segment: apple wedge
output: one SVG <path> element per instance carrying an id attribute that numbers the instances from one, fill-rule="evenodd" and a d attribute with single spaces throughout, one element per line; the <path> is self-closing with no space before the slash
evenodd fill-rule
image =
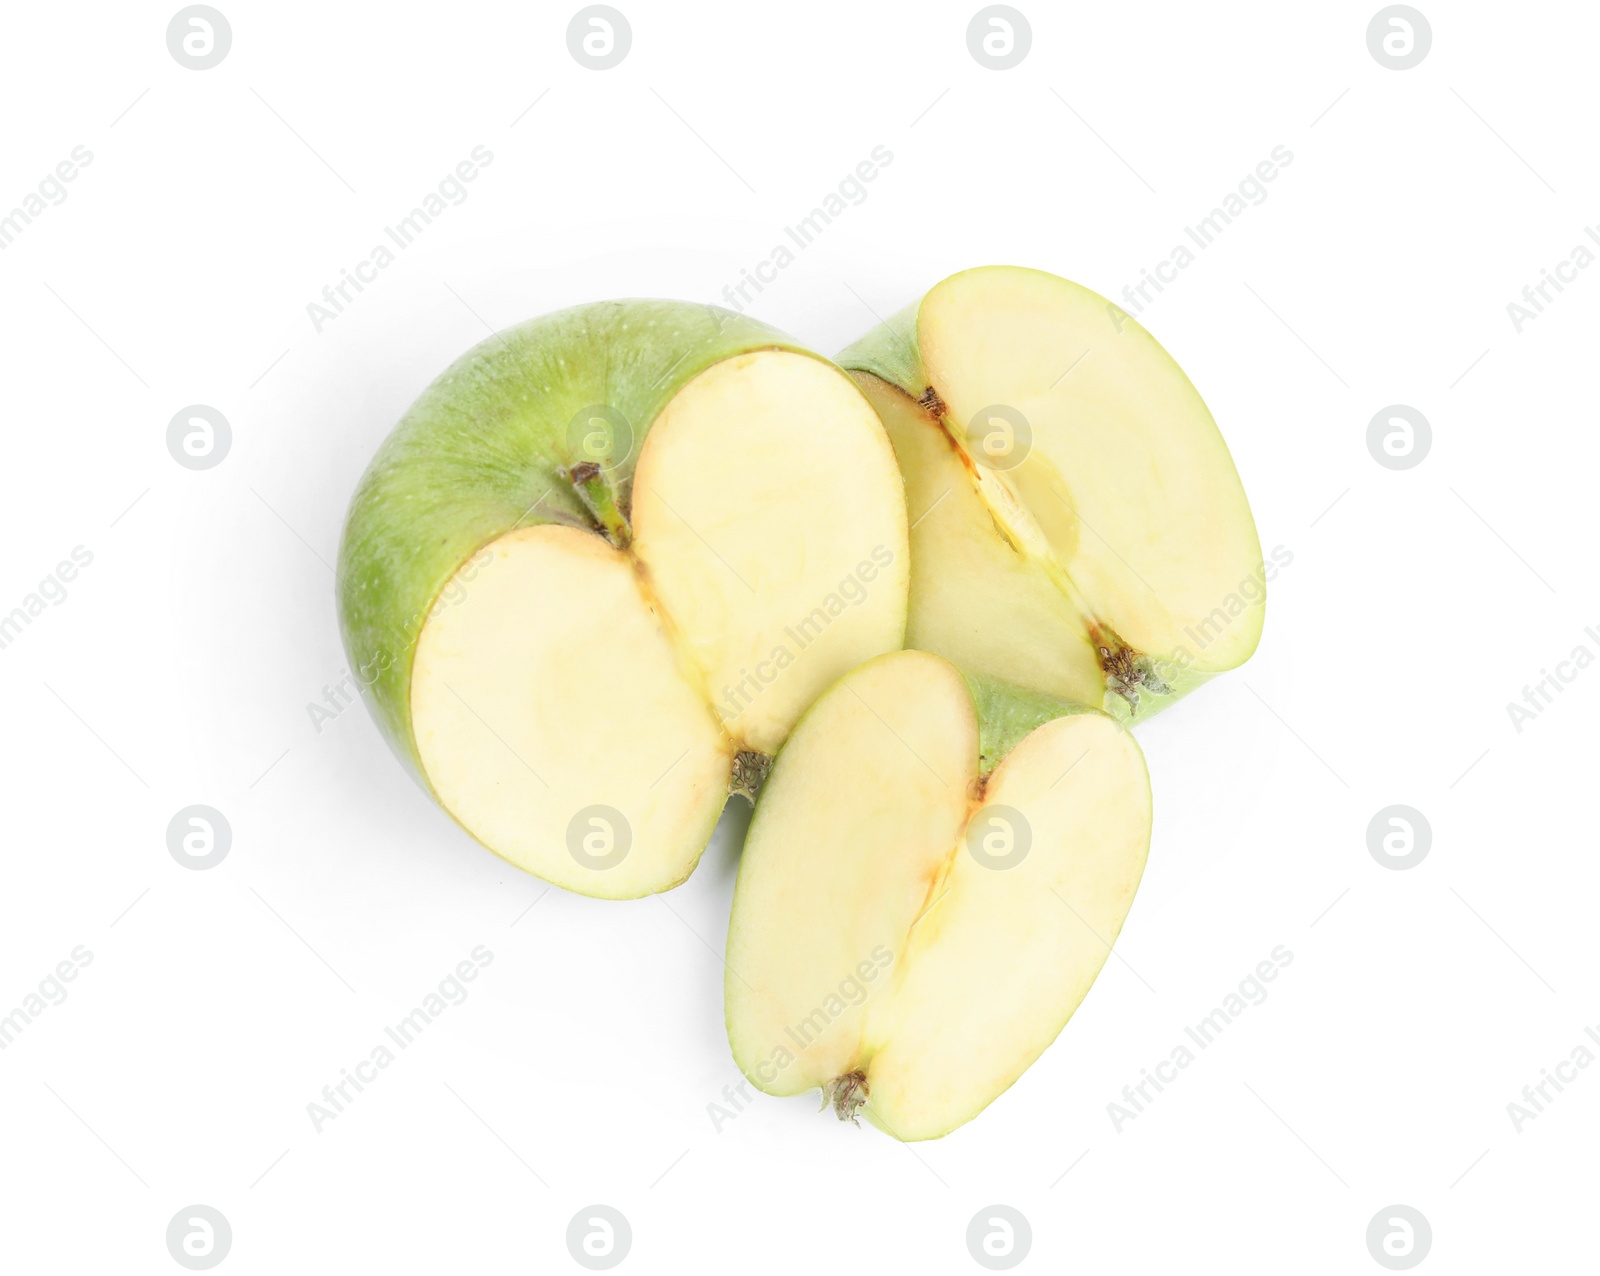
<path id="1" fill-rule="evenodd" d="M 725 1015 L 734 1058 L 755 1086 L 772 1095 L 796 1095 L 819 1087 L 843 1120 L 860 1112 L 902 1141 L 939 1137 L 971 1119 L 1013 1083 L 1055 1038 L 1092 986 L 1129 911 L 1147 856 L 1151 823 L 1150 787 L 1141 751 L 1123 726 L 1104 714 L 962 674 L 941 656 L 905 650 L 879 657 L 844 677 L 807 712 L 780 753 L 757 804 L 741 861 L 726 952 Z"/>
<path id="2" fill-rule="evenodd" d="M 838 357 L 859 381 L 887 427 L 903 472 L 912 526 L 912 573 L 907 645 L 945 655 L 965 670 L 1103 709 L 1124 719 L 1163 708 L 1213 675 L 1243 663 L 1254 652 L 1262 630 L 1266 575 L 1252 515 L 1229 452 L 1207 408 L 1183 372 L 1151 335 L 1113 304 L 1087 289 L 1044 272 L 997 265 L 954 274 Z"/>
<path id="3" fill-rule="evenodd" d="M 816 695 L 862 661 L 902 646 L 909 581 L 903 490 L 883 427 L 843 371 L 769 328 L 725 311 L 687 303 L 631 300 L 578 307 L 502 332 L 468 352 L 426 390 L 378 451 L 353 497 L 339 554 L 339 612 L 347 653 L 385 737 L 444 809 L 475 839 L 520 868 L 582 894 L 625 899 L 674 887 L 693 870 L 731 790 L 752 795 L 775 751 Z"/>

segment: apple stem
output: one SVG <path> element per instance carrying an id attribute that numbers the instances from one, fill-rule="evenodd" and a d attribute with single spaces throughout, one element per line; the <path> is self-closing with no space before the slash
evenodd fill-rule
<path id="1" fill-rule="evenodd" d="M 738 752 L 734 757 L 731 771 L 729 791 L 731 795 L 742 796 L 753 805 L 772 765 L 773 759 L 770 755 L 749 749 Z"/>
<path id="2" fill-rule="evenodd" d="M 1130 716 L 1136 715 L 1140 702 L 1140 687 L 1144 688 L 1155 694 L 1172 695 L 1172 689 L 1161 677 L 1151 659 L 1129 646 L 1109 631 L 1096 628 L 1094 638 L 1108 689 L 1123 698 L 1129 706 Z"/>
<path id="3" fill-rule="evenodd" d="M 860 1127 L 855 1113 L 868 1101 L 869 1089 L 865 1073 L 858 1069 L 832 1079 L 823 1086 L 823 1109 L 831 1103 L 839 1120 L 847 1120 Z"/>
<path id="4" fill-rule="evenodd" d="M 584 462 L 570 468 L 558 471 L 562 477 L 572 484 L 577 494 L 612 544 L 619 548 L 626 548 L 631 541 L 631 530 L 616 488 L 612 485 L 609 472 L 592 462 Z"/>
<path id="5" fill-rule="evenodd" d="M 948 409 L 946 404 L 934 386 L 929 384 L 917 400 L 919 405 L 936 418 L 941 419 L 947 415 Z"/>

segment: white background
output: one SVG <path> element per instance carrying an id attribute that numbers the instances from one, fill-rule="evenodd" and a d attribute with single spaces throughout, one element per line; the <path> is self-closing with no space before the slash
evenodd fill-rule
<path id="1" fill-rule="evenodd" d="M 969 3 L 662 4 L 621 0 L 634 41 L 620 67 L 596 73 L 567 52 L 572 4 L 347 5 L 217 1 L 233 26 L 228 58 L 200 73 L 168 55 L 166 5 L 10 6 L 0 61 L 0 212 L 82 144 L 94 161 L 0 256 L 4 503 L 0 507 L 0 613 L 18 604 L 79 544 L 94 561 L 0 656 L 6 814 L 0 932 L 0 1014 L 81 944 L 94 960 L 0 1056 L 0 1266 L 12 1272 L 177 1272 L 163 1235 L 181 1206 L 211 1204 L 234 1228 L 224 1272 L 575 1271 L 563 1237 L 580 1206 L 610 1203 L 634 1229 L 626 1271 L 969 1271 L 967 1220 L 997 1201 L 1023 1211 L 1034 1231 L 1026 1271 L 1377 1272 L 1364 1238 L 1375 1211 L 1403 1202 L 1432 1223 L 1431 1271 L 1589 1269 L 1600 1067 L 1591 1067 L 1518 1133 L 1505 1108 L 1600 1024 L 1592 668 L 1519 734 L 1505 708 L 1600 625 L 1593 543 L 1600 268 L 1588 270 L 1518 335 L 1505 309 L 1598 220 L 1594 7 L 1423 4 L 1434 46 L 1415 70 L 1381 68 L 1364 38 L 1376 4 L 1051 6 L 1023 0 L 1034 44 L 1016 70 L 985 70 L 966 49 Z M 1289 549 L 1256 658 L 1142 729 L 1158 812 L 1149 871 L 1112 963 L 1053 1049 L 981 1117 L 940 1142 L 908 1146 L 763 1095 L 717 1131 L 707 1109 L 738 1076 L 721 1029 L 721 957 L 740 829 L 726 825 L 693 879 L 666 897 L 607 904 L 548 889 L 469 842 L 400 770 L 359 705 L 315 731 L 306 707 L 344 674 L 330 566 L 350 491 L 379 441 L 435 373 L 488 331 L 564 305 L 625 294 L 715 301 L 879 144 L 893 163 L 751 309 L 819 350 L 834 351 L 954 269 L 998 261 L 1043 267 L 1117 296 L 1280 143 L 1294 162 L 1142 316 L 1210 401 L 1250 493 L 1264 548 Z M 305 309 L 478 144 L 495 156 L 470 191 L 319 335 Z M 306 1109 L 478 944 L 495 955 L 470 992 L 319 1134 Z M 1278 944 L 1295 959 L 1256 1005 L 1119 1134 L 1106 1109 Z M 235 838 L 221 866 L 195 873 L 168 855 L 167 821 L 192 802 L 221 809 Z M 166 452 L 167 421 L 194 402 L 226 414 L 234 445 L 215 470 L 184 470 Z M 1418 807 L 1434 833 L 1426 861 L 1397 873 L 1368 854 L 1367 821 L 1392 802 Z M 1422 465 L 1395 473 L 1367 453 L 1368 420 L 1394 402 L 1426 415 L 1434 443 Z"/>

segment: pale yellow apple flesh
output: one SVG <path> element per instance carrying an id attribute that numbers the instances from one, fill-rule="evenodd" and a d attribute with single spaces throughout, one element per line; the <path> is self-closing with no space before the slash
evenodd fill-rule
<path id="1" fill-rule="evenodd" d="M 1043 272 L 1008 266 L 965 271 L 938 284 L 911 310 L 839 356 L 856 373 L 889 427 L 906 480 L 910 517 L 917 520 L 908 644 L 943 654 L 965 669 L 1125 714 L 1159 708 L 1207 677 L 1244 662 L 1260 640 L 1265 594 L 1261 553 L 1250 509 L 1230 455 L 1206 406 L 1178 365 L 1143 328 L 1095 293 Z M 987 614 L 1009 617 L 1009 633 L 994 633 Z"/>
<path id="2" fill-rule="evenodd" d="M 909 396 L 874 376 L 860 376 L 862 389 L 881 417 L 898 458 L 905 485 L 913 569 L 908 645 L 946 655 L 972 671 L 1026 683 L 1047 694 L 1087 705 L 1099 705 L 1105 694 L 1102 669 L 1080 611 L 1053 573 L 1047 556 L 1020 552 L 1001 529 L 974 476 L 972 462 L 944 428 Z"/>
<path id="3" fill-rule="evenodd" d="M 649 589 L 677 630 L 684 655 L 739 747 L 772 754 L 817 694 L 866 658 L 901 645 L 905 613 L 891 602 L 907 590 L 903 503 L 884 498 L 893 481 L 893 458 L 878 423 L 846 378 L 821 361 L 792 353 L 761 352 L 730 358 L 706 370 L 671 401 L 651 429 L 633 480 L 633 549 Z M 766 665 L 784 663 L 768 681 Z"/>
<path id="4" fill-rule="evenodd" d="M 412 725 L 422 769 L 439 802 L 476 838 L 519 867 L 586 895 L 625 899 L 675 886 L 692 871 L 727 798 L 736 758 L 773 753 L 817 694 L 860 662 L 902 645 L 908 572 L 905 515 L 893 455 L 875 414 L 847 378 L 825 361 L 788 351 L 764 350 L 724 359 L 695 376 L 673 397 L 646 435 L 631 487 L 631 532 L 610 539 L 592 529 L 553 524 L 509 530 L 460 567 L 422 627 L 411 676 Z"/>
<path id="5" fill-rule="evenodd" d="M 726 1013 L 733 1055 L 746 1076 L 770 1095 L 795 1095 L 821 1086 L 842 1117 L 861 1112 L 884 1130 L 905 1141 L 939 1137 L 972 1118 L 1012 1084 L 1055 1038 L 1091 987 L 1130 908 L 1147 855 L 1151 815 L 1148 776 L 1138 746 L 1120 725 L 1096 711 L 1051 718 L 1024 736 L 987 776 L 980 769 L 980 738 L 988 739 L 966 679 L 940 657 L 908 650 L 874 659 L 827 692 L 800 722 L 773 769 L 755 813 L 741 865 L 727 947 Z"/>

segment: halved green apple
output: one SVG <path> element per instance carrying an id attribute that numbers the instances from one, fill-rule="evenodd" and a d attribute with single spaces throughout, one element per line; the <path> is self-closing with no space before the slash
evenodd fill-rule
<path id="1" fill-rule="evenodd" d="M 816 695 L 862 661 L 902 646 L 909 575 L 903 490 L 882 424 L 843 371 L 768 327 L 711 306 L 636 300 L 577 307 L 507 330 L 468 352 L 425 391 L 379 450 L 353 498 L 339 555 L 339 612 L 347 651 L 384 735 L 448 813 L 485 846 L 525 870 L 580 893 L 620 899 L 668 889 L 691 873 L 731 790 L 753 793 L 772 754 Z"/>
<path id="2" fill-rule="evenodd" d="M 903 473 L 912 528 L 912 580 L 907 645 L 943 654 L 965 669 L 1127 716 L 1160 709 L 1210 676 L 1245 662 L 1257 646 L 1264 616 L 1265 572 L 1251 512 L 1230 454 L 1206 406 L 1183 372 L 1149 333 L 1104 297 L 1048 273 L 1013 267 L 985 267 L 952 276 L 838 357 L 855 374 L 888 428 Z"/>
<path id="3" fill-rule="evenodd" d="M 756 806 L 740 867 L 726 953 L 725 999 L 728 1035 L 737 1064 L 758 1088 L 777 1096 L 821 1088 L 842 1120 L 858 1112 L 903 1141 L 939 1137 L 972 1118 L 1014 1082 L 1057 1036 L 1100 972 L 1129 910 L 1148 854 L 1152 802 L 1142 753 L 1125 728 L 1104 714 L 962 674 L 938 655 L 908 650 L 879 657 L 846 676 L 810 708 L 779 755 Z"/>

